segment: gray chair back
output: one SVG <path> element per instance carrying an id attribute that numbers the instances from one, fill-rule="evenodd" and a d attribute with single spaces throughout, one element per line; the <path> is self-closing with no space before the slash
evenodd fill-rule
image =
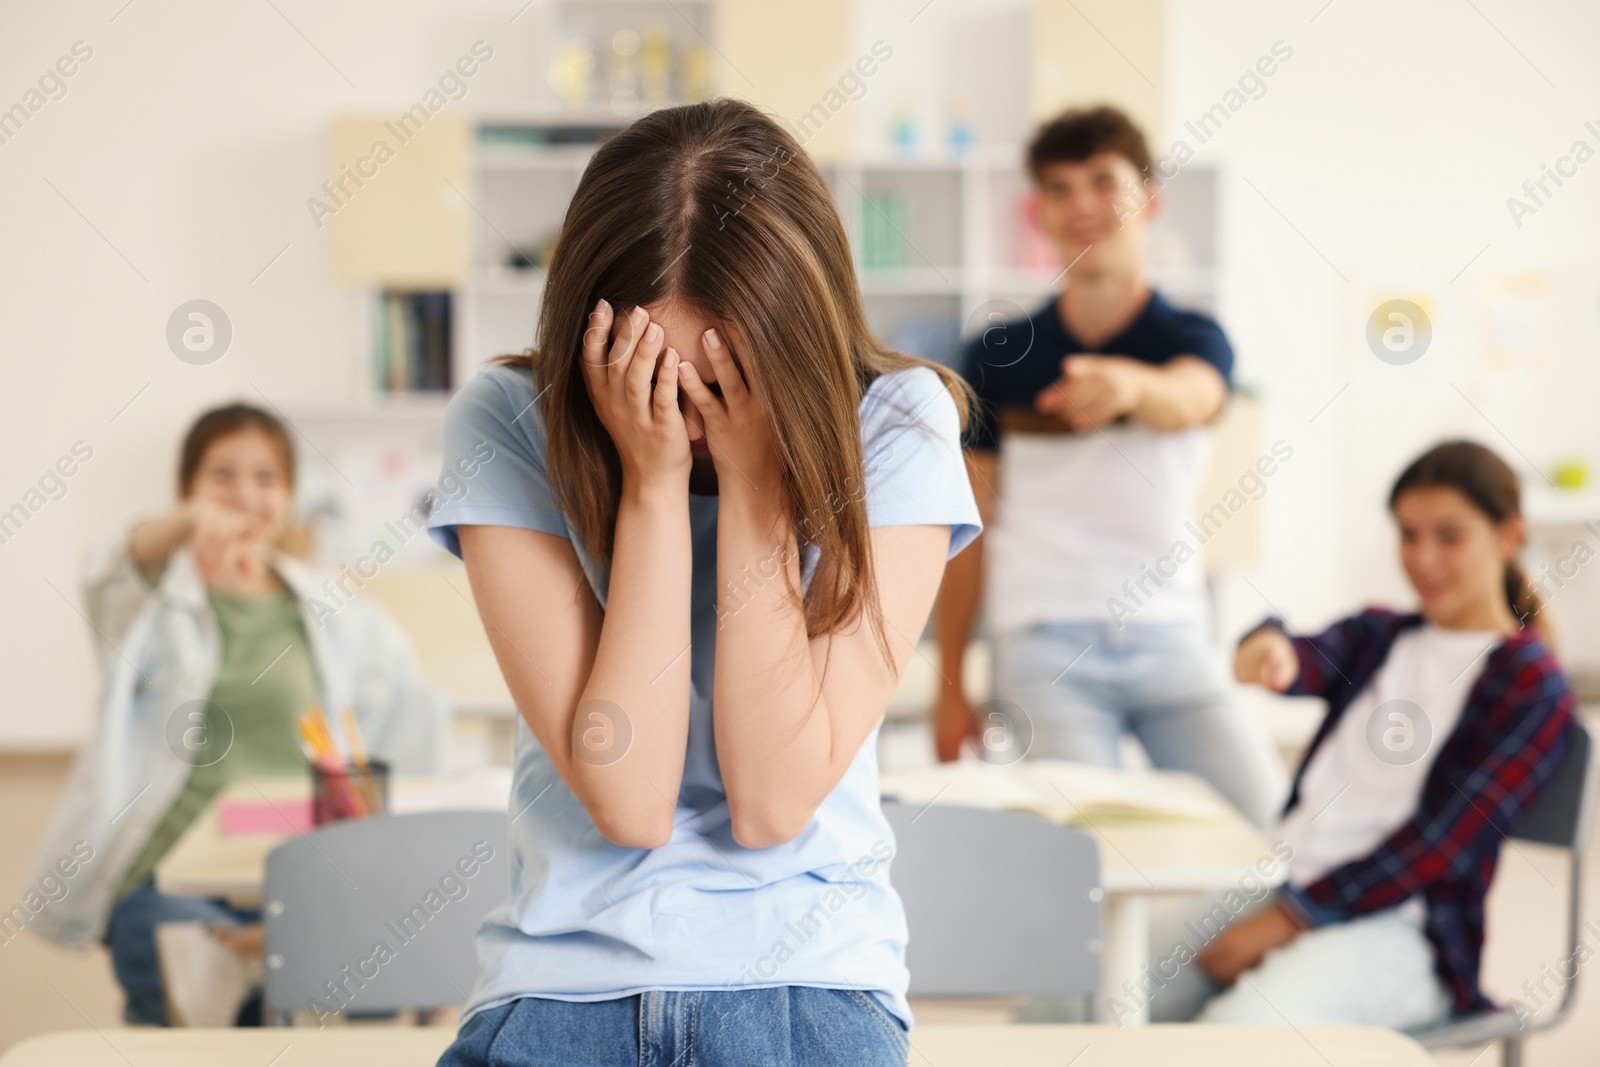
<path id="1" fill-rule="evenodd" d="M 487 910 L 509 898 L 511 862 L 505 812 L 463 811 L 380 816 L 328 825 L 279 845 L 268 857 L 264 891 L 265 1014 L 272 1023 L 287 1023 L 292 1012 L 310 1012 L 320 1021 L 329 1016 L 432 1009 L 465 1003 L 476 978 L 475 934 Z"/>
<path id="2" fill-rule="evenodd" d="M 1524 816 L 1511 838 L 1568 849 L 1571 853 L 1565 936 L 1566 952 L 1575 959 L 1583 942 L 1580 911 L 1585 848 L 1590 833 L 1596 799 L 1597 775 L 1592 753 L 1592 735 L 1576 718 L 1572 723 L 1568 754 L 1544 789 L 1535 807 Z M 1524 1020 L 1513 1010 L 1501 1010 L 1411 1031 L 1412 1035 L 1426 1048 L 1465 1047 L 1496 1041 L 1502 1043 L 1502 1067 L 1522 1067 L 1526 1035 L 1559 1024 L 1572 1011 L 1578 976 L 1576 972 L 1561 990 L 1561 1000 L 1554 1012 Z"/>
<path id="3" fill-rule="evenodd" d="M 889 874 L 904 903 L 909 931 L 907 954 L 911 996 L 983 997 L 988 996 L 1093 996 L 1100 986 L 1099 857 L 1095 841 L 1083 832 L 1028 815 L 943 805 L 909 805 L 885 799 L 882 806 L 897 839 Z"/>
<path id="4" fill-rule="evenodd" d="M 1565 848 L 1580 848 L 1587 838 L 1593 805 L 1588 794 L 1593 788 L 1590 770 L 1592 738 L 1587 729 L 1576 721 L 1572 725 L 1571 742 L 1568 755 L 1542 793 L 1536 806 L 1525 817 L 1512 836 L 1519 839 Z"/>

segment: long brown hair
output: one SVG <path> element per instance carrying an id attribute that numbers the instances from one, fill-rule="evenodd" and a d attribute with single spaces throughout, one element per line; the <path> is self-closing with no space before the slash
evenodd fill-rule
<path id="1" fill-rule="evenodd" d="M 1520 481 L 1513 469 L 1495 453 L 1483 445 L 1468 440 L 1456 440 L 1439 444 L 1412 462 L 1396 480 L 1389 497 L 1390 511 L 1404 492 L 1415 488 L 1440 487 L 1455 489 L 1495 525 L 1521 514 Z M 1523 627 L 1532 626 L 1549 636 L 1549 627 L 1542 614 L 1543 603 L 1518 562 L 1513 558 L 1505 566 L 1503 579 L 1504 593 L 1508 606 Z"/>
<path id="2" fill-rule="evenodd" d="M 501 360 L 531 368 L 546 432 L 547 476 L 568 524 L 595 560 L 609 564 L 621 489 L 620 457 L 590 402 L 581 370 L 581 342 L 589 311 L 604 297 L 619 318 L 634 307 L 669 300 L 718 324 L 734 324 L 743 336 L 742 367 L 766 399 L 798 536 L 821 553 L 803 601 L 808 636 L 832 633 L 852 622 L 865 607 L 886 661 L 892 662 L 877 599 L 868 532 L 859 408 L 872 381 L 885 372 L 923 366 L 934 368 L 954 397 L 963 431 L 974 401 L 971 389 L 954 370 L 883 346 L 868 330 L 849 245 L 826 181 L 798 143 L 775 121 L 750 103 L 726 98 L 653 111 L 605 141 L 592 156 L 579 182 L 551 252 L 533 349 Z"/>

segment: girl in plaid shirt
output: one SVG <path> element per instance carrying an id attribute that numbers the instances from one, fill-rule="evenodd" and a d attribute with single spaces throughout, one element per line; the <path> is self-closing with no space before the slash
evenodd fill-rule
<path id="1" fill-rule="evenodd" d="M 1220 905 L 1185 925 L 1180 945 L 1157 940 L 1157 951 L 1195 966 L 1154 967 L 1153 1017 L 1230 1023 L 1367 1024 L 1406 1028 L 1494 1008 L 1478 986 L 1486 894 L 1502 843 L 1534 804 L 1566 754 L 1575 699 L 1542 631 L 1539 599 L 1514 559 L 1523 537 L 1518 477 L 1497 455 L 1474 442 L 1442 443 L 1412 463 L 1397 480 L 1388 501 L 1400 530 L 1400 560 L 1421 604 L 1412 614 L 1371 607 L 1310 637 L 1271 617 L 1240 640 L 1235 661 L 1236 678 L 1287 694 L 1325 699 L 1328 713 L 1311 742 L 1274 833 L 1278 853 L 1290 851 L 1288 882 L 1277 892 L 1236 910 Z"/>

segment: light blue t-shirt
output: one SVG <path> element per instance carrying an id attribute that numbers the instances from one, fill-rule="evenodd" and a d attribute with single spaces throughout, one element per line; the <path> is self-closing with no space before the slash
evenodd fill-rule
<path id="1" fill-rule="evenodd" d="M 654 850 L 617 846 L 603 837 L 520 717 L 517 722 L 511 811 L 512 897 L 489 913 L 477 936 L 479 972 L 467 1015 L 528 995 L 574 1001 L 604 1001 L 652 990 L 729 989 L 798 985 L 867 990 L 911 1027 L 904 953 L 908 934 L 902 904 L 888 877 L 895 837 L 880 807 L 875 728 L 801 835 L 784 845 L 748 850 L 734 840 L 713 740 L 713 661 L 716 627 L 716 496 L 689 495 L 692 537 L 691 704 L 686 760 L 671 840 Z M 458 525 L 500 525 L 570 536 L 546 478 L 544 432 L 530 370 L 496 365 L 480 373 L 451 400 L 444 417 L 440 503 L 430 519 L 430 536 L 459 556 Z M 982 525 L 961 454 L 955 403 L 934 370 L 916 367 L 879 376 L 860 405 L 869 525 L 949 524 L 951 557 L 977 537 Z M 609 579 L 572 543 L 602 607 Z M 801 560 L 805 585 L 816 568 L 817 551 L 807 544 Z"/>

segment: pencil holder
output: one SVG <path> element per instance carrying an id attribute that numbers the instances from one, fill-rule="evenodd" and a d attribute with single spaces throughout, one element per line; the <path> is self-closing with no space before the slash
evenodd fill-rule
<path id="1" fill-rule="evenodd" d="M 389 764 L 382 760 L 374 759 L 368 761 L 364 769 L 355 765 L 320 761 L 311 765 L 313 782 L 312 813 L 313 823 L 318 826 L 341 820 L 363 818 L 387 811 L 389 787 Z"/>

